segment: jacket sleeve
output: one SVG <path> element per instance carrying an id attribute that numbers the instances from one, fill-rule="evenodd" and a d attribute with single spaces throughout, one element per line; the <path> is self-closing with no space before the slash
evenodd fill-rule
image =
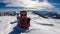
<path id="1" fill-rule="evenodd" d="M 19 25 L 20 23 L 20 18 L 18 16 L 17 21 Z"/>
<path id="2" fill-rule="evenodd" d="M 27 22 L 30 26 L 30 21 L 31 19 L 29 17 Z"/>

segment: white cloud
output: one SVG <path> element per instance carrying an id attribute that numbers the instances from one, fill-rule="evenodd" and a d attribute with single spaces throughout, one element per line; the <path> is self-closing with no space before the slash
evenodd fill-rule
<path id="1" fill-rule="evenodd" d="M 32 9 L 37 9 L 42 10 L 43 8 L 43 10 L 47 9 L 51 9 L 55 7 L 56 6 L 54 6 L 48 2 L 46 1 L 48 0 L 44 0 L 44 1 L 39 3 L 38 1 L 37 3 L 37 0 L 34 1 L 30 0 L 4 0 L 3 2 L 9 3 L 10 4 L 5 5 L 9 7 L 10 6 L 17 7 L 21 6 L 26 8 L 29 9 L 27 8 Z"/>
<path id="2" fill-rule="evenodd" d="M 60 5 L 60 4 L 56 3 L 51 3 L 54 5 Z"/>

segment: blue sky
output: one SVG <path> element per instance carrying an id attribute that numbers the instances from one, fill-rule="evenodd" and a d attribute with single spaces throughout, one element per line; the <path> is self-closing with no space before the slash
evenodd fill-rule
<path id="1" fill-rule="evenodd" d="M 34 5 L 32 3 L 36 3 L 39 4 L 40 3 L 40 5 L 42 5 L 42 7 L 48 6 L 49 5 L 49 7 L 52 6 L 54 7 L 54 9 L 57 9 L 60 10 L 60 0 L 47 0 L 47 2 L 48 2 L 45 6 L 43 5 L 44 3 L 43 2 L 44 0 L 38 0 L 38 2 L 32 2 L 32 1 L 37 1 L 37 0 L 33 0 L 31 1 L 31 0 L 29 0 L 27 1 L 27 0 L 24 1 L 24 0 L 21 0 L 21 2 L 23 3 L 23 1 L 25 2 L 25 4 L 20 4 L 18 3 L 19 2 L 19 0 L 15 0 L 10 2 L 11 4 L 9 4 L 9 0 L 7 1 L 7 0 L 6 1 L 3 0 L 4 1 L 0 0 L 0 11 L 1 9 L 23 9 L 23 7 L 26 7 L 26 6 L 31 7 L 31 6 L 34 7 L 35 6 L 35 4 Z M 31 2 L 30 5 L 28 4 L 26 2 L 29 2 L 30 1 Z M 52 9 L 52 7 L 50 9 Z M 47 4 L 50 3 L 50 4 Z M 16 1 L 18 1 L 16 2 Z M 15 4 L 15 3 L 17 3 Z M 16 5 L 18 5 L 16 6 Z M 22 5 L 20 6 L 20 5 Z M 30 6 L 30 5 L 32 5 Z M 46 1 L 46 0 L 45 1 Z M 11 6 L 10 6 L 11 5 Z M 44 9 L 45 9 L 45 8 Z"/>
<path id="2" fill-rule="evenodd" d="M 54 7 L 55 5 L 57 9 L 58 7 L 60 11 L 60 0 L 50 0 L 47 2 L 51 2 L 49 3 L 54 4 Z"/>
<path id="3" fill-rule="evenodd" d="M 60 10 L 60 0 L 48 0 L 48 2 L 56 6 L 56 8 L 59 8 Z M 42 1 L 44 0 L 39 0 Z"/>
<path id="4" fill-rule="evenodd" d="M 47 0 L 51 3 L 56 3 L 60 4 L 60 0 Z"/>

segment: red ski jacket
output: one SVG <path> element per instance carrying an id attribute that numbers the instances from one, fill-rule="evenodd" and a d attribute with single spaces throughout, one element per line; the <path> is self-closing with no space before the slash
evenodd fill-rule
<path id="1" fill-rule="evenodd" d="M 29 28 L 30 24 L 30 18 L 26 17 L 25 19 L 22 19 L 21 15 L 19 18 L 19 23 L 21 28 Z"/>

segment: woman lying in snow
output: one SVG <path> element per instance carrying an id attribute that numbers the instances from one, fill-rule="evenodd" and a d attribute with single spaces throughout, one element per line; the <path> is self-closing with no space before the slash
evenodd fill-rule
<path id="1" fill-rule="evenodd" d="M 18 13 L 17 15 L 17 22 L 18 20 L 17 26 L 14 27 L 12 32 L 8 33 L 11 34 L 20 34 L 26 32 L 26 30 L 30 30 L 29 29 L 30 23 L 30 19 L 31 18 L 27 17 L 27 12 L 25 11 L 20 11 L 20 17 Z M 15 23 L 16 22 L 11 22 L 11 24 Z M 27 32 L 28 32 L 29 31 L 27 31 Z"/>
<path id="2" fill-rule="evenodd" d="M 27 17 L 27 12 L 25 11 L 20 11 L 20 16 L 17 16 L 18 22 L 19 27 L 24 28 L 29 28 L 30 24 L 30 19 L 31 18 Z"/>

